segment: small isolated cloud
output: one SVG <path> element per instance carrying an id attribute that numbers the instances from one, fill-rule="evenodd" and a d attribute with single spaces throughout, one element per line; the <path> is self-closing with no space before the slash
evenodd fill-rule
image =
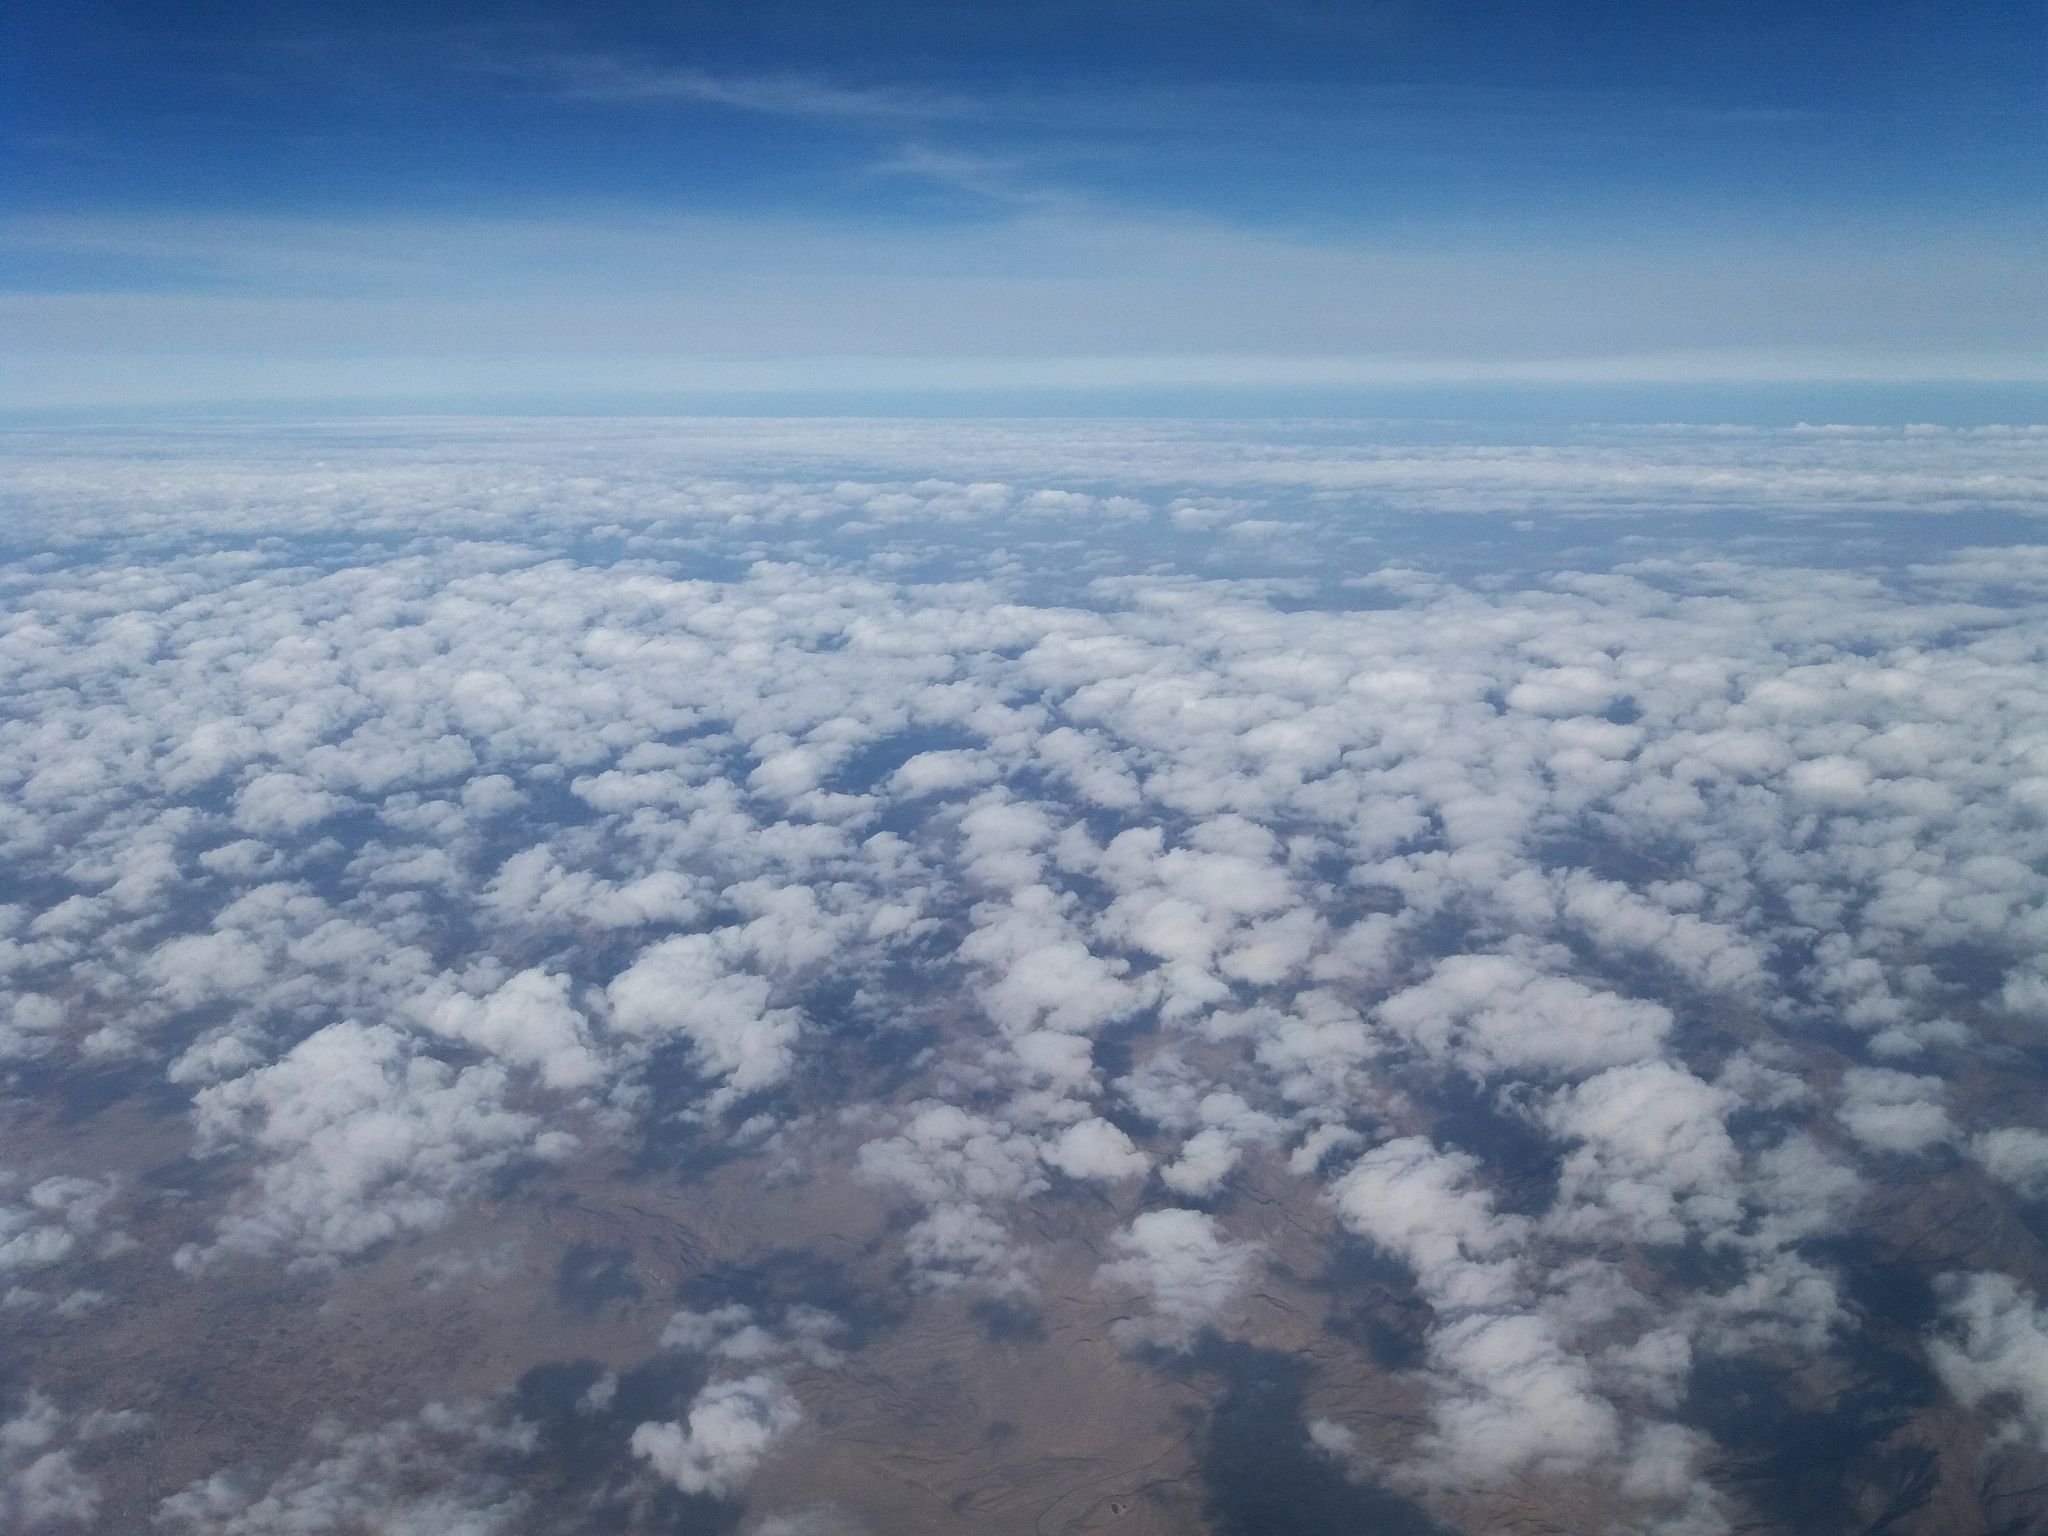
<path id="1" fill-rule="evenodd" d="M 180 1263 L 193 1268 L 218 1255 L 278 1253 L 324 1262 L 346 1257 L 394 1236 L 439 1226 L 488 1173 L 520 1155 L 561 1156 L 575 1144 L 561 1132 L 542 1132 L 533 1117 L 508 1107 L 507 1075 L 493 1063 L 458 1069 L 425 1054 L 391 1026 L 342 1022 L 313 1033 L 275 1063 L 199 1091 L 193 1107 L 201 1143 L 213 1149 L 244 1148 L 258 1161 L 253 1179 L 221 1221 L 213 1248 L 181 1250 Z"/>
<path id="2" fill-rule="evenodd" d="M 1287 1122 L 1254 1108 L 1240 1093 L 1215 1087 L 1178 1113 L 1161 1108 L 1180 1123 L 1201 1127 L 1183 1143 L 1177 1156 L 1160 1171 L 1163 1182 L 1176 1193 L 1197 1199 L 1215 1195 L 1238 1165 L 1247 1145 L 1275 1145 L 1287 1134 Z M 1305 1031 L 1314 1031 L 1314 1026 L 1301 1019 L 1280 1021 L 1276 1037 L 1298 1045 L 1297 1024 Z"/>
<path id="3" fill-rule="evenodd" d="M 1506 955 L 1461 955 L 1440 961 L 1428 979 L 1385 1000 L 1375 1012 L 1382 1025 L 1413 1049 L 1480 1077 L 1505 1071 L 1526 1074 L 1579 1074 L 1655 1056 L 1673 1024 L 1669 1012 L 1658 1004 L 1597 991 L 1571 978 L 1541 973 L 1523 961 Z"/>
<path id="4" fill-rule="evenodd" d="M 968 1285 L 999 1295 L 1030 1290 L 1029 1252 L 1004 1226 L 975 1204 L 946 1202 L 932 1208 L 905 1232 L 904 1253 L 920 1286 L 930 1290 L 946 1290 Z"/>
<path id="5" fill-rule="evenodd" d="M 1212 1127 L 1199 1132 L 1184 1143 L 1175 1159 L 1160 1170 L 1163 1182 L 1177 1194 L 1195 1198 L 1208 1197 L 1218 1192 L 1243 1155 L 1240 1144 L 1224 1129 Z"/>
<path id="6" fill-rule="evenodd" d="M 1254 1245 L 1229 1241 L 1214 1218 L 1191 1209 L 1146 1211 L 1114 1236 L 1114 1247 L 1123 1256 L 1099 1268 L 1096 1278 L 1098 1286 L 1139 1292 L 1150 1306 L 1147 1316 L 1120 1320 L 1112 1330 L 1121 1343 L 1186 1348 L 1201 1329 L 1223 1322 L 1246 1286 L 1257 1250 Z"/>
<path id="7" fill-rule="evenodd" d="M 927 1208 L 906 1234 L 905 1253 L 920 1284 L 941 1290 L 970 1283 L 999 1293 L 1027 1288 L 1028 1257 L 995 1213 L 1048 1187 L 1045 1150 L 1032 1137 L 1007 1125 L 946 1104 L 926 1100 L 918 1105 L 897 1135 L 869 1140 L 857 1152 L 855 1172 L 864 1181 L 901 1191 Z M 1082 1131 L 1074 1150 L 1077 1158 L 1118 1158 L 1113 1141 L 1097 1145 Z"/>
<path id="8" fill-rule="evenodd" d="M 1944 1086 L 1940 1078 L 1910 1074 L 1887 1068 L 1849 1068 L 1842 1078 L 1842 1098 L 1835 1115 L 1844 1128 L 1866 1147 L 1879 1152 L 1906 1154 L 1922 1152 L 1953 1137 L 1955 1130 L 1942 1101 Z"/>
<path id="9" fill-rule="evenodd" d="M 1318 1451 L 1341 1464 L 1347 1464 L 1355 1451 L 1357 1442 L 1355 1433 L 1335 1421 L 1325 1418 L 1311 1418 L 1306 1425 L 1309 1441 Z"/>
<path id="10" fill-rule="evenodd" d="M 1929 1345 L 1929 1358 L 1952 1394 L 1972 1407 L 1999 1400 L 2010 1405 L 2012 1430 L 2048 1453 L 2048 1313 L 2009 1276 L 1990 1272 L 1945 1275 L 1940 1282 L 1942 1325 Z"/>
<path id="11" fill-rule="evenodd" d="M 535 969 L 520 972 L 483 998 L 458 993 L 442 1000 L 426 1015 L 425 1025 L 437 1034 L 464 1041 L 504 1061 L 533 1070 L 547 1087 L 570 1090 L 592 1087 L 604 1076 L 604 1066 L 591 1042 L 586 1022 L 569 1000 L 569 978 Z"/>
<path id="12" fill-rule="evenodd" d="M 1440 1151 L 1424 1137 L 1406 1137 L 1387 1142 L 1369 1151 L 1329 1186 L 1329 1197 L 1344 1225 L 1404 1261 L 1412 1269 L 1425 1296 L 1444 1305 L 1485 1305 L 1505 1300 L 1514 1291 L 1516 1258 L 1529 1233 L 1527 1218 L 1497 1214 L 1490 1194 L 1479 1181 L 1480 1163 L 1468 1154 Z"/>
<path id="13" fill-rule="evenodd" d="M 301 775 L 285 772 L 269 772 L 254 777 L 236 793 L 235 814 L 238 825 L 254 834 L 298 834 L 341 811 L 345 802 Z"/>
<path id="14" fill-rule="evenodd" d="M 614 1025 L 625 1034 L 642 1036 L 677 1035 L 691 1041 L 707 1070 L 723 1078 L 731 1094 L 744 1094 L 770 1086 L 787 1076 L 795 1061 L 794 1046 L 802 1023 L 796 1010 L 771 1006 L 772 985 L 766 978 L 735 968 L 732 945 L 717 934 L 689 934 L 669 939 L 647 949 L 611 984 L 608 992 Z"/>
<path id="15" fill-rule="evenodd" d="M 826 1505 L 798 1510 L 770 1513 L 752 1528 L 752 1536 L 868 1536 L 868 1527 L 842 1511 Z"/>
<path id="16" fill-rule="evenodd" d="M 788 1374 L 797 1367 L 830 1368 L 843 1358 L 830 1341 L 840 1328 L 839 1319 L 817 1308 L 795 1305 L 770 1316 L 742 1304 L 731 1303 L 707 1310 L 682 1309 L 671 1315 L 660 1340 L 664 1348 L 689 1351 L 712 1362 L 715 1377 L 693 1397 L 680 1420 L 641 1422 L 631 1435 L 631 1450 L 682 1491 L 723 1497 L 736 1494 L 771 1450 L 803 1420 L 802 1409 L 788 1385 Z"/>
<path id="17" fill-rule="evenodd" d="M 537 1444 L 532 1426 L 504 1422 L 483 1406 L 433 1404 L 408 1417 L 357 1431 L 327 1419 L 312 1426 L 304 1454 L 276 1471 L 248 1465 L 215 1473 L 162 1500 L 155 1515 L 158 1527 L 181 1536 L 352 1536 L 361 1531 L 391 1532 L 395 1536 L 496 1536 L 515 1529 L 528 1504 L 519 1486 L 521 1465 Z"/>
<path id="18" fill-rule="evenodd" d="M 1713 1231 L 1736 1224 L 1742 1212 L 1734 1190 L 1738 1157 L 1725 1120 L 1735 1101 L 1728 1093 L 1667 1062 L 1655 1061 L 1610 1069 L 1558 1095 L 1544 1114 L 1547 1125 L 1574 1146 L 1563 1163 L 1558 1209 L 1551 1221 L 1557 1229 L 1586 1233 L 1611 1225 L 1642 1241 L 1677 1243 L 1690 1231 Z"/>
<path id="19" fill-rule="evenodd" d="M 44 1268 L 70 1257 L 102 1227 L 102 1216 L 116 1189 L 110 1180 L 55 1175 L 30 1186 L 19 1200 L 0 1204 L 0 1280 Z"/>
<path id="20" fill-rule="evenodd" d="M 1607 708 L 1621 689 L 1612 674 L 1587 666 L 1564 666 L 1538 669 L 1529 672 L 1506 693 L 1507 702 L 1511 708 L 1541 715 L 1564 716 L 1596 714 Z"/>
<path id="21" fill-rule="evenodd" d="M 1871 790 L 1872 776 L 1867 765 L 1857 759 L 1839 755 L 1831 755 L 1794 765 L 1786 774 L 1787 784 L 1795 796 L 1818 807 L 1833 809 L 1852 808 L 1863 801 Z"/>
<path id="22" fill-rule="evenodd" d="M 992 781 L 999 775 L 996 764 L 984 753 L 960 750 L 921 752 L 906 760 L 893 774 L 890 787 L 906 797 L 915 798 L 979 787 Z"/>
<path id="23" fill-rule="evenodd" d="M 1425 1447 L 1446 1480 L 1496 1484 L 1513 1471 L 1565 1472 L 1612 1460 L 1620 1444 L 1622 1420 L 1612 1405 L 1594 1390 L 1591 1369 L 1583 1357 L 1566 1348 L 1546 1320 L 1532 1314 L 1474 1315 L 1456 1319 L 1430 1336 L 1429 1360 L 1444 1382 L 1433 1409 L 1434 1429 Z"/>
<path id="24" fill-rule="evenodd" d="M 842 1357 L 829 1341 L 841 1329 L 839 1319 L 820 1309 L 798 1304 L 773 1315 L 765 1315 L 748 1306 L 732 1303 L 704 1311 L 681 1309 L 672 1314 L 661 1335 L 660 1346 L 749 1366 L 798 1362 L 821 1368 L 838 1364 Z"/>
<path id="25" fill-rule="evenodd" d="M 28 1536 L 43 1531 L 95 1529 L 102 1502 L 99 1487 L 86 1468 L 111 1453 L 98 1444 L 142 1427 L 144 1416 L 131 1411 L 67 1413 L 42 1392 L 32 1389 L 12 1416 L 0 1421 L 0 1531 Z"/>
<path id="26" fill-rule="evenodd" d="M 899 1134 L 866 1142 L 857 1153 L 857 1171 L 869 1181 L 894 1186 L 929 1202 L 960 1198 L 1006 1204 L 1045 1188 L 1039 1148 L 1031 1139 L 1005 1125 L 949 1104 L 928 1101 L 919 1105 Z"/>
<path id="27" fill-rule="evenodd" d="M 1969 1153 L 1991 1175 L 2032 1199 L 2048 1194 L 2048 1134 L 2027 1128 L 2007 1127 L 1985 1132 L 1973 1138 L 1969 1145 Z"/>
<path id="28" fill-rule="evenodd" d="M 776 1374 L 763 1372 L 707 1386 L 694 1397 L 682 1421 L 645 1421 L 634 1430 L 630 1446 L 654 1471 L 683 1491 L 723 1497 L 737 1493 L 778 1442 L 802 1421 L 801 1407 Z"/>
<path id="29" fill-rule="evenodd" d="M 1150 1161 L 1123 1130 L 1098 1116 L 1074 1123 L 1060 1131 L 1044 1154 L 1047 1163 L 1072 1179 L 1111 1181 L 1142 1176 L 1150 1168 Z"/>

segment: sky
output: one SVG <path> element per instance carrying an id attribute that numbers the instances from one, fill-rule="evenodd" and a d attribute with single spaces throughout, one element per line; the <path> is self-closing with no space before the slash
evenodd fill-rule
<path id="1" fill-rule="evenodd" d="M 1521 384 L 2009 383 L 2040 378 L 2044 16 L 2036 4 L 1160 4 L 1147 0 L 993 8 L 940 3 L 142 5 L 86 0 L 21 17 L 0 69 L 0 408 L 336 400 L 708 398 L 810 393 L 1323 389 Z"/>

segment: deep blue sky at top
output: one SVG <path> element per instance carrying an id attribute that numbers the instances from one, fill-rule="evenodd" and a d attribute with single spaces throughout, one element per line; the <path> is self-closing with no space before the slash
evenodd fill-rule
<path id="1" fill-rule="evenodd" d="M 1817 199 L 1844 206 L 1999 204 L 2038 194 L 2044 55 L 2042 6 L 2026 3 L 1535 3 L 1247 4 L 1114 0 L 1024 6 L 763 0 L 732 4 L 237 3 L 86 2 L 31 6 L 6 55 L 11 114 L 6 187 L 16 208 L 491 208 L 601 198 L 666 207 L 824 205 L 916 217 L 968 211 L 858 173 L 903 141 L 1045 157 L 1048 176 L 1172 206 L 1331 224 L 1423 211 L 1483 216 L 1502 203 L 1705 200 L 1754 215 Z M 783 110 L 743 106 L 748 86 L 765 101 L 780 86 Z"/>
<path id="2" fill-rule="evenodd" d="M 171 396 L 227 387 L 301 389 L 323 365 L 452 382 L 484 358 L 549 356 L 585 383 L 609 378 L 603 359 L 725 359 L 732 367 L 799 358 L 1213 358 L 1322 359 L 1320 366 L 1537 367 L 1542 359 L 1713 358 L 1706 371 L 2011 374 L 2034 335 L 2020 301 L 2039 232 L 2047 29 L 2040 0 L 1937 4 L 1720 0 L 1669 6 L 1557 0 L 1365 3 L 805 3 L 161 3 L 45 0 L 17 13 L 0 69 L 0 312 L 24 349 L 80 398 L 148 356 Z"/>

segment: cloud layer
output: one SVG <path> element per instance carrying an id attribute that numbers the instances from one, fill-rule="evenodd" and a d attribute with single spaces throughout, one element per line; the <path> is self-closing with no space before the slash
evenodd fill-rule
<path id="1" fill-rule="evenodd" d="M 138 1286 L 340 1285 L 386 1258 L 599 1201 L 607 1178 L 689 1183 L 738 1162 L 763 1192 L 829 1190 L 831 1240 L 879 1267 L 910 1318 L 1025 1317 L 1052 1338 L 1100 1337 L 1117 1370 L 1203 1371 L 1235 1342 L 1335 1349 L 1348 1308 L 1370 1305 L 1377 1352 L 1317 1378 L 1316 1442 L 1359 1477 L 1477 1528 L 1514 1488 L 1615 1529 L 1700 1533 L 1762 1520 L 1714 1393 L 1763 1372 L 1804 1412 L 1887 1350 L 1921 1360 L 2000 1477 L 2047 1446 L 2028 1370 L 2041 1345 L 2039 1203 L 2048 1164 L 2035 1061 L 2048 927 L 2048 569 L 2030 535 L 2048 499 L 2039 433 L 1644 431 L 1517 448 L 1124 428 L 724 425 L 539 429 L 151 443 L 126 455 L 44 440 L 22 455 L 5 579 L 0 1042 L 22 1100 L 122 1074 L 156 1097 L 185 1199 L 92 1134 L 49 1136 L 0 1195 L 0 1278 L 53 1329 Z M 621 1476 L 713 1500 L 782 1487 L 867 1338 L 811 1299 L 754 1295 L 681 1310 L 635 1347 L 686 1373 L 620 1425 Z M 360 1414 L 293 1458 L 156 1493 L 173 1525 L 265 1532 L 358 1485 L 328 1522 L 456 1520 L 408 1482 L 416 1442 L 462 1465 L 460 1529 L 523 1529 L 517 1416 L 501 1401 L 431 1422 L 401 1393 L 402 1416 Z M 48 1397 L 31 1399 L 16 1438 L 52 1511 L 95 1498 Z M 1997 1220 L 1929 1263 L 1928 1214 L 1898 1192 L 1929 1183 Z M 1873 1274 L 1953 1271 L 1909 1326 L 1872 1302 Z"/>

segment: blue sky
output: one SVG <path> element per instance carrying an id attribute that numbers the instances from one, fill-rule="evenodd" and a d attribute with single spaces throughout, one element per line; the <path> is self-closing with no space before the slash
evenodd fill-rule
<path id="1" fill-rule="evenodd" d="M 1336 387 L 1551 382 L 2009 381 L 2040 376 L 2044 11 L 2030 4 L 1159 4 L 1147 0 L 1009 8 L 937 4 L 114 4 L 84 0 L 18 22 L 0 83 L 0 320 L 9 342 L 0 405 L 793 391 Z"/>

